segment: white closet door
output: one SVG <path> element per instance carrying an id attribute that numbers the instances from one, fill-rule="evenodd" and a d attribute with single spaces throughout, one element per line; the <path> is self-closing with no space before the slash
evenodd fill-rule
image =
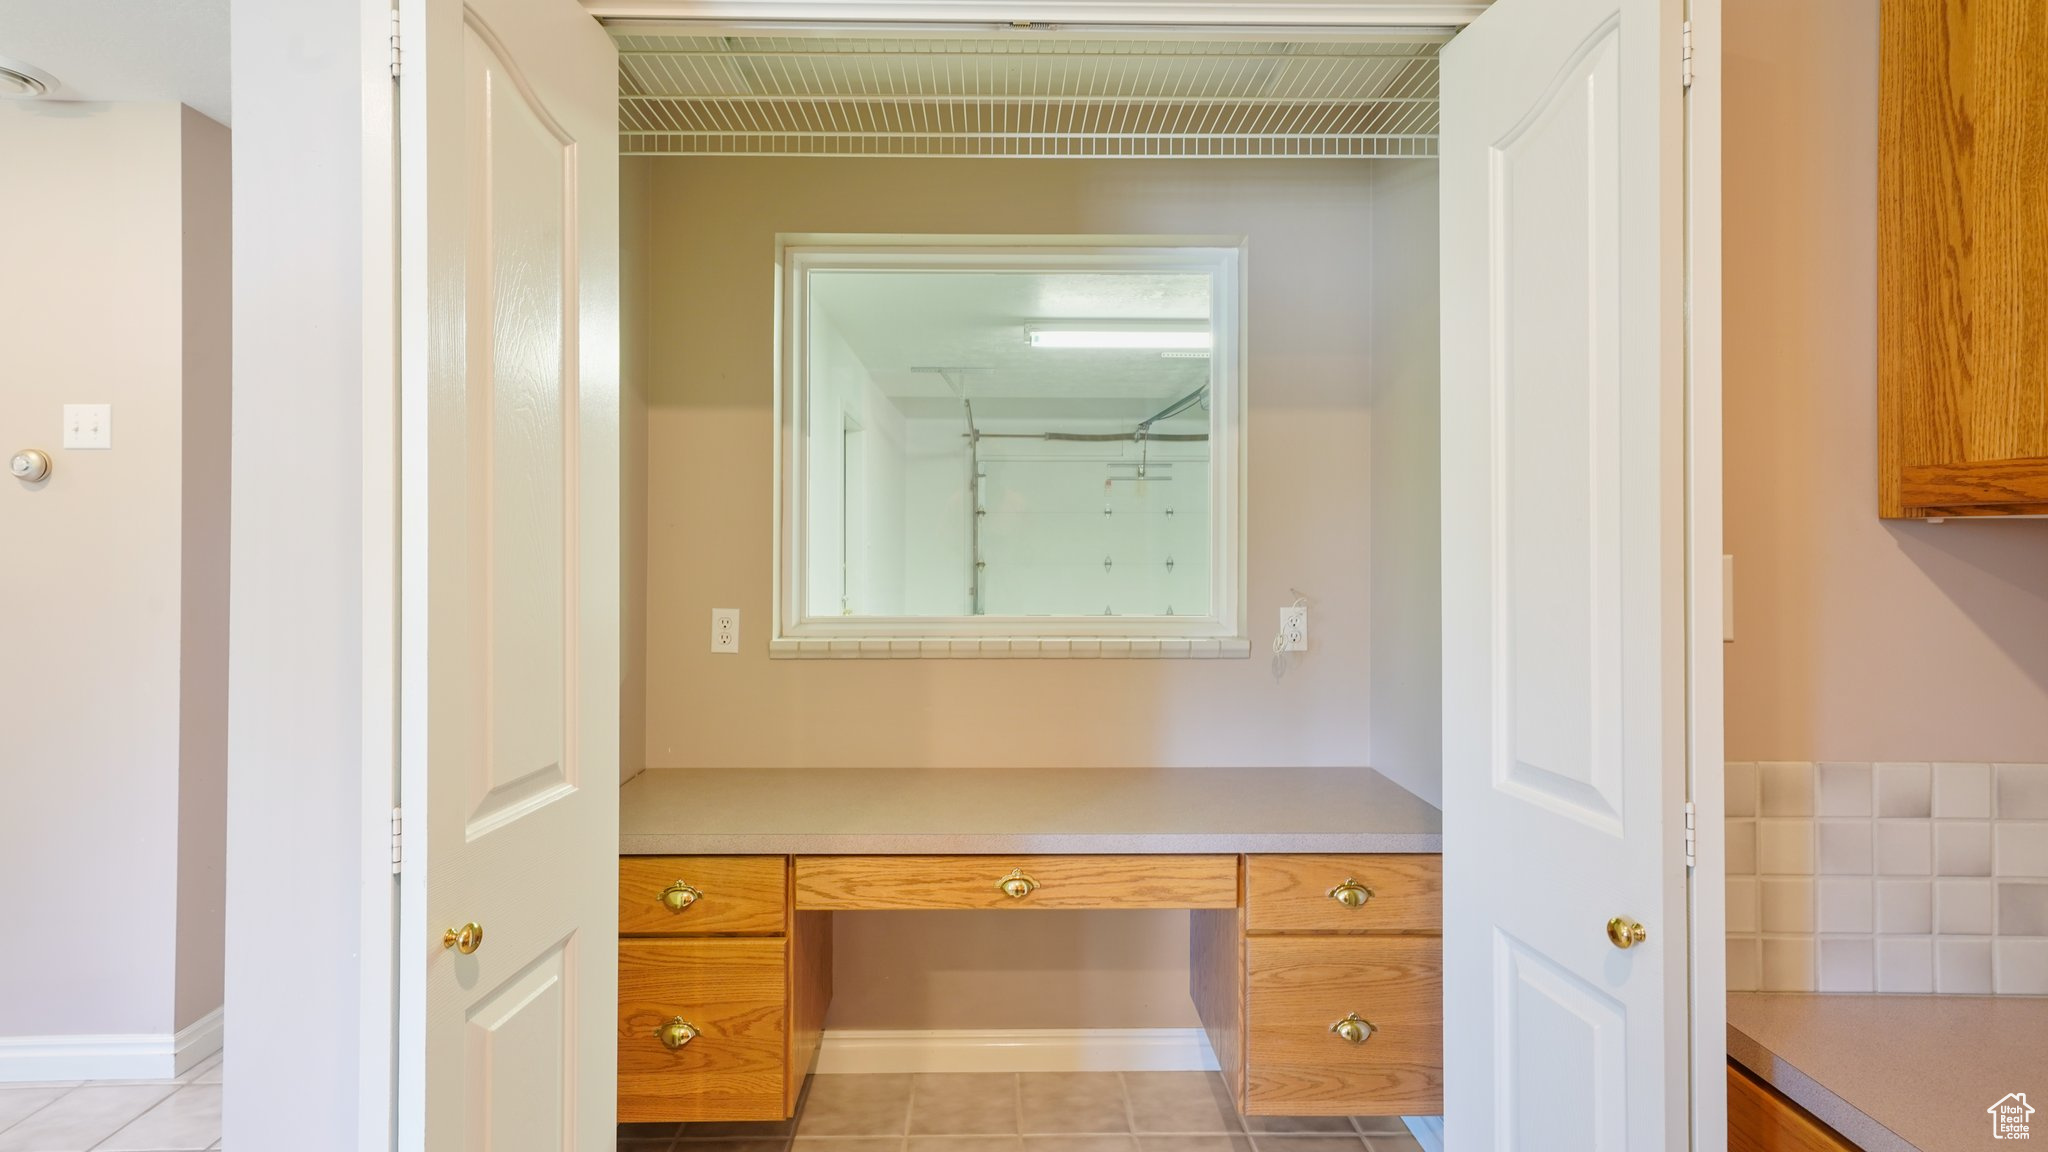
<path id="1" fill-rule="evenodd" d="M 400 91 L 402 406 L 402 770 L 407 849 L 401 889 L 399 1147 L 433 1152 L 598 1149 L 615 1143 L 618 641 L 617 56 L 603 29 L 572 0 L 405 0 Z"/>
<path id="2" fill-rule="evenodd" d="M 1442 59 L 1442 458 L 1446 920 L 1447 1134 L 1454 1149 L 1638 1152 L 1687 1148 L 1686 885 L 1682 827 L 1687 733 L 1683 104 L 1678 0 L 1501 0 L 1447 46 Z M 1610 940 L 1610 918 L 1642 925 L 1647 938 L 1625 949 Z"/>

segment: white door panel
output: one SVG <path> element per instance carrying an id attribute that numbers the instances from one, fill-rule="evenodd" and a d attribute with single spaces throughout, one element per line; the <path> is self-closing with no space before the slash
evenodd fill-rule
<path id="1" fill-rule="evenodd" d="M 1682 830 L 1685 725 L 1682 155 L 1679 8 L 1668 0 L 1500 0 L 1444 50 L 1442 138 L 1447 1130 L 1451 1148 L 1623 1152 L 1686 1146 L 1685 899 Z M 1643 923 L 1650 937 L 1627 951 L 1610 944 L 1604 926 L 1617 915 Z"/>
<path id="2" fill-rule="evenodd" d="M 404 60 L 400 84 L 403 395 L 402 787 L 409 842 L 401 892 L 399 1140 L 401 1148 L 487 1152 L 605 1148 L 614 1141 L 615 1078 L 618 625 L 616 59 L 609 38 L 572 0 L 412 0 L 402 8 Z M 471 954 L 444 945 L 444 931 L 477 922 L 484 940 Z"/>

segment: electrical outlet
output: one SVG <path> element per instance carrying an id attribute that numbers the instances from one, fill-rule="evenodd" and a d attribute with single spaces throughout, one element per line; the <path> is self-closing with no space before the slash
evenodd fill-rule
<path id="1" fill-rule="evenodd" d="M 734 608 L 714 608 L 712 614 L 712 634 L 711 651 L 715 653 L 737 653 L 739 649 L 739 610 Z"/>
<path id="2" fill-rule="evenodd" d="M 1281 608 L 1280 621 L 1281 651 L 1306 651 L 1308 647 L 1308 611 L 1306 605 L 1292 605 Z"/>

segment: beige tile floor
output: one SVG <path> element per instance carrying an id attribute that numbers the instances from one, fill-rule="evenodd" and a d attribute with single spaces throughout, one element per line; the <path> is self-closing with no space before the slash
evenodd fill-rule
<path id="1" fill-rule="evenodd" d="M 218 1053 L 176 1080 L 33 1084 L 0 1084 L 0 1152 L 194 1152 L 221 1147 L 221 1067 Z"/>
<path id="2" fill-rule="evenodd" d="M 1238 1118 L 1219 1075 L 1201 1072 L 839 1075 L 812 1076 L 795 1120 L 762 1124 L 621 1124 L 618 1152 L 1421 1152 L 1400 1121 L 1392 1118 Z"/>

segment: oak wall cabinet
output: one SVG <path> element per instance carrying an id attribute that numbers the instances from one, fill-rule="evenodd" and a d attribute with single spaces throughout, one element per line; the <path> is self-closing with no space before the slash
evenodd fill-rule
<path id="1" fill-rule="evenodd" d="M 1885 0 L 1882 8 L 1879 164 L 1879 458 L 1881 515 L 1887 518 L 2048 514 L 2048 7 L 2039 0 Z"/>

